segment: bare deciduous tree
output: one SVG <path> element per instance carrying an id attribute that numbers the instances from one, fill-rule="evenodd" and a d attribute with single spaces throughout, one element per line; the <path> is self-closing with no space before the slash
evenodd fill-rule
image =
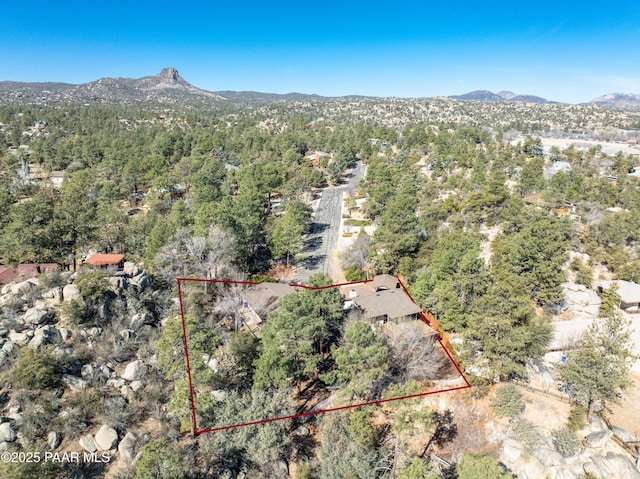
<path id="1" fill-rule="evenodd" d="M 427 332 L 424 324 L 416 321 L 412 321 L 394 325 L 390 330 L 388 336 L 388 343 L 391 353 L 391 368 L 397 379 L 402 382 L 416 381 L 439 378 L 448 363 L 438 346 L 434 337 Z"/>
<path id="2" fill-rule="evenodd" d="M 341 261 L 344 269 L 352 268 L 364 271 L 366 270 L 369 257 L 369 249 L 371 245 L 371 238 L 366 232 L 360 232 L 355 241 L 341 256 Z"/>
<path id="3" fill-rule="evenodd" d="M 238 285 L 230 284 L 217 298 L 216 305 L 215 307 L 217 312 L 225 318 L 233 322 L 233 330 L 236 332 L 240 330 L 244 322 L 244 313 L 243 301 L 245 288 Z"/>
<path id="4" fill-rule="evenodd" d="M 235 238 L 215 225 L 211 225 L 205 237 L 196 237 L 192 235 L 189 229 L 184 228 L 177 231 L 172 241 L 160 249 L 155 260 L 157 271 L 167 282 L 173 282 L 178 277 L 196 277 L 206 279 L 214 279 L 232 272 L 237 250 Z"/>

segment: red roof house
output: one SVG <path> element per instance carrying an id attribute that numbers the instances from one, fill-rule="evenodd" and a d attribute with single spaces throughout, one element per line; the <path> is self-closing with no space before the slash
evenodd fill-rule
<path id="1" fill-rule="evenodd" d="M 39 273 L 38 269 L 38 265 L 34 264 L 27 263 L 23 263 L 18 265 L 16 269 L 18 275 L 18 279 L 23 280 L 29 279 L 34 277 L 38 275 Z"/>
<path id="2" fill-rule="evenodd" d="M 14 270 L 14 269 L 8 266 L 0 265 L 0 285 L 4 285 L 16 280 L 18 278 L 18 274 Z"/>
<path id="3" fill-rule="evenodd" d="M 124 254 L 101 254 L 97 253 L 90 256 L 85 262 L 87 264 L 100 267 L 117 266 L 120 268 L 122 268 L 124 264 Z"/>
<path id="4" fill-rule="evenodd" d="M 8 284 L 13 281 L 23 281 L 37 276 L 40 274 L 50 271 L 60 269 L 60 265 L 53 263 L 46 263 L 38 264 L 24 263 L 18 265 L 15 269 L 9 266 L 3 265 L 0 264 L 0 285 Z"/>

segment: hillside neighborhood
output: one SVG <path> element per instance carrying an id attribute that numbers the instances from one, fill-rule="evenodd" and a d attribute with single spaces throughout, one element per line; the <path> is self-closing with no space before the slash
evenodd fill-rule
<path id="1" fill-rule="evenodd" d="M 475 92 L 468 98 L 330 98 L 206 92 L 184 81 L 173 68 L 137 79 L 104 79 L 78 86 L 50 85 L 46 92 L 18 85 L 0 85 L 0 445 L 2 477 L 176 478 L 180 477 L 336 479 L 640 478 L 640 172 L 640 116 L 632 109 L 609 110 L 599 104 L 566 105 L 508 93 Z M 51 460 L 29 464 L 17 459 L 36 453 Z"/>

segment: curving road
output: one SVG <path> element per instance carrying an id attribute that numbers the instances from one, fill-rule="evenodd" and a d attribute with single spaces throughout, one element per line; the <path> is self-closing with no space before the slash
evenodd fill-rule
<path id="1" fill-rule="evenodd" d="M 335 247 L 338 237 L 342 206 L 343 192 L 351 192 L 355 190 L 360 179 L 364 176 L 365 166 L 359 161 L 356 166 L 345 175 L 346 183 L 335 187 L 329 187 L 323 191 L 318 206 L 312 216 L 310 231 L 305 238 L 303 248 L 304 259 L 299 262 L 296 266 L 295 282 L 305 283 L 310 276 L 320 272 L 329 273 L 329 264 L 330 254 Z"/>

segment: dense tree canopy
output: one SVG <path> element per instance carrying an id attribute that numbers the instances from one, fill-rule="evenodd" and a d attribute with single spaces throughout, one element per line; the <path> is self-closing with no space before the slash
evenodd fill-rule
<path id="1" fill-rule="evenodd" d="M 327 380 L 333 379 L 338 382 L 348 382 L 343 391 L 347 394 L 362 397 L 366 391 L 382 377 L 388 366 L 388 350 L 380 333 L 372 329 L 370 323 L 363 321 L 356 321 L 348 325 L 344 337 L 344 345 L 332 348 L 332 355 L 336 363 L 336 370 L 327 375 Z"/>
<path id="2" fill-rule="evenodd" d="M 590 107 L 568 118 L 525 118 L 519 105 L 501 104 L 511 117 L 503 118 L 492 104 L 491 128 L 478 122 L 473 103 L 444 101 L 447 113 L 437 121 L 425 109 L 420 123 L 397 100 L 388 118 L 377 117 L 374 100 L 345 99 L 331 104 L 339 113 L 317 117 L 326 100 L 235 107 L 225 100 L 209 111 L 183 106 L 0 106 L 0 264 L 59 262 L 63 271 L 53 279 L 40 275 L 21 295 L 3 295 L 0 319 L 7 338 L 0 356 L 10 404 L 20 404 L 23 422 L 10 423 L 21 436 L 7 447 L 47 447 L 43 431 L 57 429 L 71 442 L 99 422 L 117 425 L 118 433 L 159 424 L 149 438 L 139 435 L 141 450 L 134 468 L 122 473 L 142 477 L 182 477 L 187 474 L 276 478 L 296 473 L 297 477 L 358 478 L 431 478 L 440 476 L 429 457 L 442 416 L 417 399 L 298 421 L 276 421 L 200 437 L 194 441 L 175 440 L 191 428 L 190 385 L 186 376 L 182 323 L 175 300 L 175 276 L 265 278 L 296 267 L 318 187 L 341 185 L 346 168 L 358 159 L 367 165 L 366 178 L 349 193 L 345 211 L 367 226 L 342 256 L 349 280 L 383 272 L 403 275 L 417 303 L 431 311 L 445 330 L 453 335 L 465 371 L 495 381 L 527 377 L 526 361 L 544 353 L 551 336 L 551 314 L 562 307 L 563 283 L 571 280 L 592 288 L 600 276 L 637 281 L 640 276 L 640 179 L 628 173 L 639 164 L 632 156 L 606 154 L 601 148 L 545 148 L 535 129 L 566 122 L 568 136 L 611 135 L 621 140 L 638 137 L 636 130 L 589 131 L 582 126 L 615 113 Z M 438 344 L 409 326 L 402 335 L 346 315 L 339 289 L 304 290 L 286 297 L 259 327 L 248 326 L 241 288 L 197 284 L 182 289 L 198 426 L 221 426 L 291 415 L 330 398 L 339 406 L 354 398 L 386 398 L 417 394 L 439 375 Z M 627 324 L 616 313 L 617 297 L 604 291 L 601 322 L 589 330 L 580 349 L 569 352 L 559 374 L 573 398 L 584 406 L 615 401 L 626 388 L 630 349 Z M 64 270 L 93 252 L 123 253 L 150 273 L 154 291 L 113 293 L 107 272 L 84 270 L 75 275 Z M 52 308 L 43 325 L 23 328 L 48 331 L 60 318 L 72 333 L 55 337 L 56 349 L 23 347 L 19 324 L 30 310 L 41 308 L 71 280 L 80 288 L 80 297 Z M 143 390 L 131 384 L 119 391 L 101 378 L 137 358 L 148 365 Z M 466 454 L 455 468 L 460 478 L 507 477 L 491 457 Z M 62 374 L 82 377 L 89 387 L 82 391 L 65 390 L 61 402 L 56 395 L 70 377 Z M 353 122 L 355 104 L 380 120 Z M 32 469 L 1 468 L 11 477 L 35 477 Z M 310 278 L 309 286 L 327 286 L 335 282 L 326 274 Z M 566 161 L 571 168 L 556 173 L 547 168 L 552 161 Z M 571 444 L 571 437 L 556 430 L 555 443 Z M 42 477 L 59 477 L 70 471 L 41 470 Z M 343 229 L 339 244 L 348 243 L 351 232 Z M 37 417 L 54 418 L 46 428 Z M 625 113 L 626 127 L 638 119 Z M 543 111 L 556 116 L 555 105 Z"/>
<path id="3" fill-rule="evenodd" d="M 339 293 L 335 288 L 324 290 L 305 290 L 287 295 L 280 299 L 277 311 L 270 314 L 265 325 L 261 330 L 260 354 L 254 364 L 256 369 L 255 373 L 254 388 L 266 388 L 272 386 L 280 387 L 289 385 L 292 378 L 299 382 L 305 374 L 316 374 L 325 343 L 338 318 L 342 317 L 342 304 Z"/>

